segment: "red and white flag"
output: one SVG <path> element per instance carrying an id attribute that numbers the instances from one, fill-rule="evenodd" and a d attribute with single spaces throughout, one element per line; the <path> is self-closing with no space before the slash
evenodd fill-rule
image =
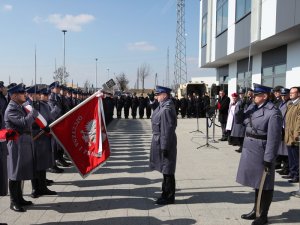
<path id="1" fill-rule="evenodd" d="M 107 160 L 110 155 L 110 147 L 104 118 L 104 114 L 102 102 L 99 92 L 97 92 L 83 102 L 61 117 L 49 125 L 52 134 L 68 154 L 76 167 L 83 178 L 95 171 Z"/>
<path id="2" fill-rule="evenodd" d="M 47 126 L 47 122 L 43 116 L 38 112 L 38 115 L 36 119 L 35 120 L 35 121 L 41 129 L 45 128 Z M 31 112 L 32 111 L 32 107 L 29 103 L 28 105 L 24 105 L 24 107 L 27 113 Z"/>

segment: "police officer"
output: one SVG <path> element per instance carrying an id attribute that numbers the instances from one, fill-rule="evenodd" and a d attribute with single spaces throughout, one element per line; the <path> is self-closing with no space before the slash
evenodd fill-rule
<path id="1" fill-rule="evenodd" d="M 271 88 L 257 84 L 254 84 L 254 104 L 250 105 L 245 111 L 241 110 L 237 113 L 237 120 L 244 123 L 246 127 L 245 140 L 244 138 L 243 148 L 238 169 L 236 181 L 242 185 L 251 187 L 255 189 L 255 201 L 254 208 L 250 213 L 241 215 L 242 219 L 254 220 L 251 225 L 262 225 L 268 222 L 267 216 L 273 195 L 274 188 L 275 166 L 275 161 L 281 140 L 282 117 L 280 111 L 276 108 L 274 104 L 269 101 L 269 96 Z M 260 211 L 260 215 L 257 219 L 255 212 L 257 201 L 258 191 L 264 169 L 268 174 L 263 187 L 261 199 Z"/>
<path id="2" fill-rule="evenodd" d="M 139 105 L 139 100 L 135 92 L 133 93 L 132 102 L 132 108 L 131 106 L 132 111 L 131 112 L 133 119 L 136 119 L 137 111 L 137 109 Z"/>
<path id="3" fill-rule="evenodd" d="M 167 204 L 173 204 L 175 200 L 175 175 L 177 151 L 177 139 L 175 131 L 177 124 L 177 118 L 174 104 L 170 98 L 171 89 L 164 87 L 160 86 L 156 86 L 156 92 L 155 92 L 159 105 L 153 113 L 151 121 L 152 125 L 152 130 L 153 134 L 151 146 L 150 157 L 150 168 L 158 171 L 162 173 L 163 175 L 162 192 L 161 197 L 157 199 L 156 204 L 164 205 Z"/>
<path id="4" fill-rule="evenodd" d="M 13 211 L 23 212 L 26 210 L 22 207 L 25 205 L 30 205 L 33 203 L 30 201 L 25 201 L 23 197 L 21 186 L 21 180 L 31 180 L 34 176 L 33 142 L 31 134 L 32 129 L 32 125 L 38 115 L 38 113 L 34 108 L 31 112 L 27 113 L 22 105 L 26 101 L 25 96 L 25 88 L 23 84 L 19 84 L 10 88 L 8 91 L 11 99 L 5 112 L 4 119 L 6 128 L 9 129 L 16 130 L 20 135 L 18 141 L 11 140 L 7 142 L 8 152 L 8 159 L 7 157 L 10 198 L 11 202 L 10 207 Z"/>
<path id="5" fill-rule="evenodd" d="M 236 104 L 235 111 L 232 128 L 230 135 L 232 138 L 234 143 L 235 141 L 238 146 L 239 146 L 239 149 L 235 150 L 236 152 L 241 153 L 245 134 L 245 128 L 244 124 L 240 123 L 237 123 L 236 118 L 236 113 L 241 110 L 244 110 L 246 106 L 245 88 L 240 88 L 238 92 L 239 96 L 239 98 Z"/>
<path id="6" fill-rule="evenodd" d="M 124 115 L 125 119 L 128 119 L 129 113 L 129 109 L 130 109 L 132 104 L 132 100 L 131 96 L 127 93 L 125 94 L 124 105 Z"/>
<path id="7" fill-rule="evenodd" d="M 219 113 L 218 118 L 221 125 L 222 133 L 222 138 L 218 140 L 221 141 L 227 141 L 228 135 L 226 131 L 226 126 L 228 115 L 229 106 L 230 102 L 230 98 L 226 95 L 224 90 L 220 90 L 219 92 L 218 107 Z"/>
<path id="8" fill-rule="evenodd" d="M 51 144 L 51 137 L 49 134 L 50 130 L 47 126 L 44 130 L 46 132 L 34 141 L 34 151 L 36 171 L 35 178 L 31 180 L 32 184 L 32 190 L 31 197 L 36 198 L 42 195 L 56 195 L 57 193 L 48 189 L 47 186 L 46 174 L 46 170 L 52 167 L 55 163 L 54 159 L 54 155 L 52 151 Z M 48 104 L 48 95 L 50 94 L 50 90 L 47 87 L 38 91 L 40 94 L 40 100 L 37 109 L 47 122 L 49 124 L 54 121 L 54 118 L 60 113 L 60 109 L 56 106 L 52 109 Z M 33 136 L 38 135 L 41 131 L 38 126 L 33 126 Z"/>

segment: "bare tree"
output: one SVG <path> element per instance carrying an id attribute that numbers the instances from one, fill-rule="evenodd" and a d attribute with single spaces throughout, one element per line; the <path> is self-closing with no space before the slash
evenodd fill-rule
<path id="1" fill-rule="evenodd" d="M 139 79 L 140 78 L 142 86 L 142 90 L 144 91 L 144 84 L 145 80 L 150 74 L 150 65 L 146 63 L 143 63 L 138 69 L 137 71 L 138 75 Z"/>
<path id="2" fill-rule="evenodd" d="M 124 91 L 128 89 L 127 84 L 128 86 L 129 80 L 127 78 L 126 74 L 122 72 L 122 73 L 119 74 L 116 78 L 117 83 L 119 88 L 120 88 L 121 91 Z"/>
<path id="3" fill-rule="evenodd" d="M 63 66 L 62 66 L 58 68 L 54 71 L 54 75 L 53 78 L 55 81 L 59 81 L 61 85 L 62 84 L 66 84 L 67 80 L 68 76 L 69 78 L 69 73 L 66 71 L 65 71 Z"/>

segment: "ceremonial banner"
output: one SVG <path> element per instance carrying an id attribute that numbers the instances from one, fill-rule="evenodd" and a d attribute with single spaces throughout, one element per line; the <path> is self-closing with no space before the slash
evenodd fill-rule
<path id="1" fill-rule="evenodd" d="M 99 91 L 95 93 L 83 102 L 61 117 L 49 125 L 52 134 L 68 154 L 76 167 L 83 178 L 96 170 L 107 160 L 110 155 L 110 148 L 104 118 L 104 114 L 102 102 Z"/>

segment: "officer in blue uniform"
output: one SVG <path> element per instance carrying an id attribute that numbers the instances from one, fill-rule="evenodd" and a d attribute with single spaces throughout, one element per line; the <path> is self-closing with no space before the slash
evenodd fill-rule
<path id="1" fill-rule="evenodd" d="M 272 199 L 274 190 L 275 164 L 275 161 L 281 141 L 282 117 L 281 113 L 273 103 L 269 101 L 269 96 L 271 88 L 257 84 L 254 84 L 254 104 L 251 104 L 245 111 L 241 110 L 237 113 L 237 120 L 244 123 L 246 130 L 241 157 L 238 169 L 236 181 L 242 185 L 251 187 L 255 189 L 255 201 L 254 208 L 250 213 L 241 215 L 242 219 L 254 220 L 251 225 L 262 225 L 268 222 L 267 216 Z M 264 170 L 268 172 L 263 188 L 260 207 L 261 211 L 260 215 L 257 219 L 255 213 L 258 191 L 262 176 Z"/>
<path id="2" fill-rule="evenodd" d="M 6 129 L 11 129 L 17 131 L 20 135 L 18 140 L 9 140 L 7 144 L 8 152 L 7 162 L 8 164 L 8 174 L 9 184 L 10 198 L 11 202 L 10 207 L 13 211 L 23 212 L 26 210 L 22 207 L 25 205 L 31 205 L 33 202 L 24 200 L 21 187 L 21 180 L 29 180 L 33 179 L 34 175 L 33 141 L 32 138 L 32 125 L 38 115 L 38 113 L 34 108 L 31 112 L 27 113 L 22 105 L 26 102 L 25 93 L 25 88 L 23 84 L 18 84 L 18 85 L 11 87 L 8 91 L 11 100 L 10 101 L 5 112 L 4 118 L 5 124 Z"/>
<path id="3" fill-rule="evenodd" d="M 175 175 L 177 152 L 177 139 L 175 131 L 177 124 L 177 117 L 175 107 L 173 102 L 170 98 L 171 89 L 167 88 L 168 87 L 157 86 L 155 93 L 157 99 L 160 105 L 154 110 L 151 121 L 152 125 L 152 131 L 153 135 L 152 139 L 150 155 L 150 168 L 158 171 L 162 173 L 163 175 L 162 192 L 161 197 L 157 199 L 156 204 L 164 205 L 167 204 L 173 204 L 175 200 Z"/>

